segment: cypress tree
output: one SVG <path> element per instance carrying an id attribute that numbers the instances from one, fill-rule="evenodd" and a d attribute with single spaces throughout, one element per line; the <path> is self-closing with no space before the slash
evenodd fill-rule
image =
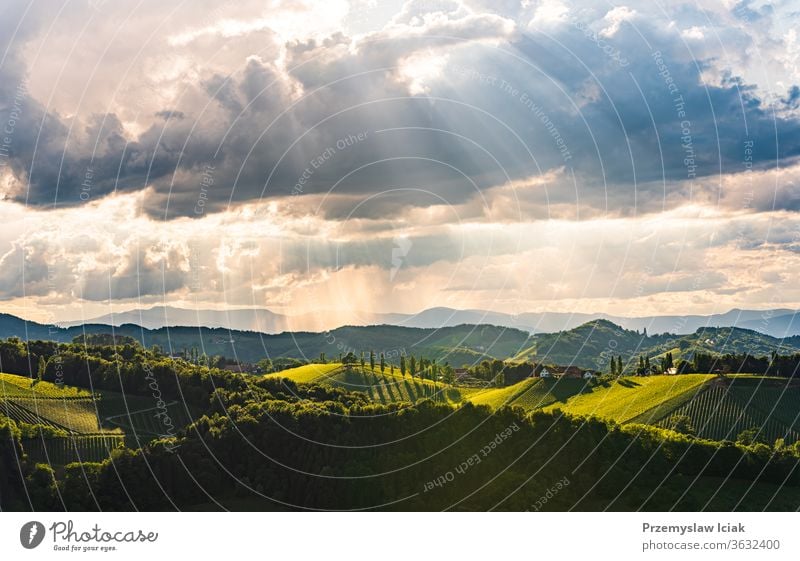
<path id="1" fill-rule="evenodd" d="M 40 355 L 38 361 L 38 368 L 37 377 L 39 381 L 43 380 L 46 370 L 46 361 L 44 356 Z"/>

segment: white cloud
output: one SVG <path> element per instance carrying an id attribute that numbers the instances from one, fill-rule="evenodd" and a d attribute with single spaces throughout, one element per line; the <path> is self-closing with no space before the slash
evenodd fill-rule
<path id="1" fill-rule="evenodd" d="M 529 25 L 532 28 L 545 28 L 565 22 L 569 13 L 569 9 L 566 3 L 559 0 L 544 0 L 541 2 L 536 3 L 535 11 Z"/>
<path id="2" fill-rule="evenodd" d="M 617 6 L 607 12 L 602 21 L 608 25 L 599 32 L 600 36 L 610 38 L 616 35 L 623 23 L 632 21 L 637 14 L 637 12 L 625 6 Z"/>
<path id="3" fill-rule="evenodd" d="M 398 72 L 401 79 L 407 84 L 408 90 L 410 95 L 415 95 L 430 93 L 430 88 L 429 84 L 442 76 L 442 71 L 447 64 L 448 58 L 446 54 L 437 54 L 433 52 L 417 53 L 402 60 Z"/>
<path id="4" fill-rule="evenodd" d="M 681 32 L 681 36 L 686 39 L 690 40 L 701 41 L 705 38 L 705 28 L 701 26 L 692 26 L 692 27 L 685 29 Z"/>

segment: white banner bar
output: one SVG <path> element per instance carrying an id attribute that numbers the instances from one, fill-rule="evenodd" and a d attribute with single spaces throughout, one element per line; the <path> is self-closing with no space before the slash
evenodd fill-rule
<path id="1" fill-rule="evenodd" d="M 587 561 L 641 559 L 701 559 L 705 560 L 760 559 L 800 559 L 799 513 L 761 513 L 339 513 L 69 513 L 2 513 L 2 559 L 111 559 L 115 560 L 170 559 L 236 559 L 257 554 L 259 559 L 323 559 L 327 561 L 408 561 L 423 558 L 464 559 L 583 559 Z"/>

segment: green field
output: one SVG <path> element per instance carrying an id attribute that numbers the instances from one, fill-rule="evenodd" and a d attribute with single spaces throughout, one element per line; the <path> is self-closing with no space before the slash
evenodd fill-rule
<path id="1" fill-rule="evenodd" d="M 351 391 L 363 392 L 372 400 L 379 403 L 402 402 L 413 403 L 420 399 L 426 398 L 455 404 L 463 402 L 466 395 L 476 391 L 465 388 L 458 388 L 408 375 L 402 376 L 396 367 L 393 375 L 390 367 L 387 367 L 382 374 L 378 366 L 372 369 L 367 365 L 362 369 L 359 364 L 346 368 L 340 363 L 330 363 L 328 364 L 311 364 L 266 375 L 272 378 L 287 378 L 298 383 L 318 383 Z"/>
<path id="2" fill-rule="evenodd" d="M 0 398 L 9 397 L 46 398 L 82 398 L 91 397 L 91 392 L 85 389 L 59 385 L 48 382 L 35 380 L 27 377 L 9 374 L 0 373 Z"/>
<path id="3" fill-rule="evenodd" d="M 131 446 L 140 446 L 155 438 L 176 432 L 193 421 L 193 416 L 181 402 L 169 402 L 161 410 L 153 397 L 131 396 L 109 391 L 92 393 L 83 389 L 35 381 L 25 377 L 0 373 L 0 414 L 18 422 L 33 425 L 42 425 L 66 431 L 68 436 L 25 440 L 24 449 L 34 461 L 50 462 L 56 465 L 74 461 L 98 461 L 108 457 L 108 451 L 126 439 Z M 163 413 L 167 415 L 171 426 L 165 423 Z"/>
<path id="4" fill-rule="evenodd" d="M 98 420 L 96 406 L 99 394 L 94 395 L 87 390 L 32 380 L 26 377 L 1 373 L 0 378 L 0 413 L 16 421 L 31 424 L 39 424 L 67 431 L 74 434 L 99 433 L 101 429 Z"/>
<path id="5" fill-rule="evenodd" d="M 576 415 L 588 416 L 592 415 L 622 423 L 631 421 L 644 422 L 641 417 L 649 411 L 675 399 L 690 398 L 700 387 L 713 378 L 714 375 L 689 374 L 677 376 L 624 377 L 610 383 L 590 386 L 589 390 L 570 398 L 564 403 L 557 403 L 547 406 L 546 410 L 558 409 Z"/>
<path id="6" fill-rule="evenodd" d="M 265 375 L 265 377 L 274 378 L 287 378 L 299 383 L 308 383 L 323 382 L 329 374 L 342 368 L 342 363 L 329 363 L 321 364 L 313 363 L 302 366 L 285 370 L 278 372 Z"/>
<path id="7" fill-rule="evenodd" d="M 84 462 L 98 462 L 107 459 L 111 451 L 121 445 L 124 441 L 124 435 L 118 434 L 98 434 L 94 435 L 72 435 L 65 437 L 61 437 L 41 439 L 23 439 L 23 448 L 25 452 L 33 462 L 42 463 L 57 466 L 79 461 Z"/>
<path id="8" fill-rule="evenodd" d="M 549 379 L 538 379 L 536 383 L 531 386 L 514 400 L 513 405 L 522 407 L 528 410 L 543 408 L 555 404 L 562 404 L 574 396 L 583 392 L 590 391 L 592 386 L 591 382 L 586 380 L 570 378 Z"/>
<path id="9" fill-rule="evenodd" d="M 8 416 L 16 420 L 32 424 L 41 424 L 63 429 L 76 434 L 95 433 L 100 431 L 96 407 L 96 400 L 91 398 L 77 399 L 52 399 L 30 398 L 9 398 L 4 400 L 8 407 L 8 412 L 0 410 Z"/>
<path id="10" fill-rule="evenodd" d="M 710 383 L 689 401 L 657 419 L 653 424 L 668 428 L 676 415 L 688 416 L 698 436 L 715 440 L 735 440 L 738 434 L 745 430 L 754 428 L 759 431 L 758 439 L 772 444 L 777 438 L 784 438 L 788 444 L 800 440 L 800 385 L 783 379 L 748 376 L 738 376 Z"/>
<path id="11" fill-rule="evenodd" d="M 757 438 L 769 444 L 782 437 L 788 445 L 800 440 L 800 384 L 787 379 L 745 375 L 737 375 L 722 379 L 712 375 L 697 374 L 674 376 L 624 377 L 612 382 L 599 383 L 575 379 L 529 379 L 508 387 L 479 390 L 465 397 L 474 403 L 498 408 L 504 406 L 520 406 L 527 410 L 542 409 L 546 411 L 560 410 L 578 416 L 596 416 L 621 423 L 643 423 L 670 429 L 677 416 L 688 417 L 698 437 L 714 440 L 734 440 L 742 431 L 755 428 L 758 432 Z"/>
<path id="12" fill-rule="evenodd" d="M 363 372 L 358 368 L 356 369 L 345 369 L 338 373 L 330 379 L 329 384 L 335 387 L 340 387 L 349 391 L 358 391 L 366 393 L 371 400 L 382 403 L 397 402 L 408 402 L 413 403 L 420 399 L 428 398 L 440 401 L 445 400 L 452 403 L 460 403 L 463 399 L 458 389 L 449 387 L 426 380 L 395 374 L 375 372 L 366 368 Z"/>
<path id="13" fill-rule="evenodd" d="M 510 386 L 498 388 L 489 388 L 478 391 L 469 396 L 469 400 L 477 405 L 487 405 L 494 408 L 498 408 L 512 405 L 516 399 L 534 385 L 538 385 L 539 380 L 531 378 Z"/>

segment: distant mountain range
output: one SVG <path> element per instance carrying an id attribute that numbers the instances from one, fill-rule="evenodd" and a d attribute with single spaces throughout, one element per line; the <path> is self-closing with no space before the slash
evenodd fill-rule
<path id="1" fill-rule="evenodd" d="M 524 331 L 489 325 L 464 325 L 440 328 L 415 328 L 385 325 L 365 326 L 346 326 L 323 332 L 296 331 L 273 334 L 223 328 L 182 326 L 151 329 L 132 324 L 113 326 L 96 323 L 67 327 L 39 324 L 7 314 L 0 314 L 0 340 L 14 336 L 26 340 L 45 340 L 68 342 L 83 334 L 111 333 L 132 337 L 147 347 L 157 345 L 169 354 L 178 354 L 194 348 L 210 356 L 219 355 L 245 362 L 255 362 L 263 358 L 290 357 L 313 361 L 323 353 L 330 359 L 351 351 L 358 353 L 371 350 L 377 353 L 384 353 L 389 361 L 397 363 L 401 354 L 445 360 L 454 365 L 471 364 L 486 358 L 505 358 L 514 356 L 530 345 L 530 334 Z"/>
<path id="2" fill-rule="evenodd" d="M 488 358 L 527 360 L 605 370 L 609 355 L 621 356 L 626 360 L 642 355 L 655 358 L 672 351 L 674 359 L 691 358 L 693 352 L 719 353 L 749 353 L 761 357 L 775 351 L 784 354 L 800 352 L 800 335 L 782 338 L 739 327 L 701 327 L 688 334 L 660 334 L 628 329 L 604 319 L 591 320 L 573 328 L 556 332 L 531 334 L 528 330 L 483 324 L 465 324 L 441 327 L 416 327 L 391 325 L 347 326 L 323 332 L 297 331 L 269 334 L 248 330 L 191 326 L 148 328 L 132 324 L 112 326 L 97 323 L 68 327 L 38 324 L 7 314 L 0 314 L 0 338 L 15 336 L 29 340 L 43 339 L 67 342 L 84 333 L 112 333 L 133 337 L 146 346 L 156 345 L 175 355 L 194 348 L 210 356 L 220 355 L 246 362 L 254 362 L 266 357 L 291 357 L 315 361 L 322 352 L 330 359 L 353 350 L 357 355 L 362 351 L 383 352 L 392 363 L 402 354 L 436 358 L 456 366 L 475 363 Z M 486 320 L 482 317 L 469 316 L 472 320 Z"/>
<path id="3" fill-rule="evenodd" d="M 85 323 L 111 325 L 135 324 L 150 329 L 175 326 L 219 328 L 275 334 L 287 331 L 325 331 L 345 325 L 365 326 L 370 325 L 389 325 L 429 329 L 469 324 L 478 325 L 492 325 L 518 329 L 531 333 L 549 333 L 569 330 L 597 319 L 607 320 L 626 329 L 642 331 L 646 329 L 651 334 L 665 333 L 688 334 L 705 327 L 736 327 L 753 330 L 778 338 L 800 335 L 800 312 L 788 309 L 758 310 L 745 310 L 735 309 L 722 314 L 705 315 L 626 317 L 603 314 L 546 312 L 542 313 L 524 313 L 516 315 L 480 310 L 459 310 L 441 307 L 428 309 L 416 314 L 384 313 L 351 313 L 340 315 L 333 313 L 309 314 L 290 316 L 276 313 L 266 309 L 236 309 L 224 311 L 203 309 L 192 310 L 168 306 L 158 306 L 147 309 L 140 309 L 101 316 L 84 321 L 72 321 L 58 322 L 61 327 L 71 327 Z"/>
<path id="4" fill-rule="evenodd" d="M 265 309 L 236 309 L 223 311 L 206 309 L 193 310 L 168 306 L 159 306 L 146 309 L 139 309 L 105 315 L 83 321 L 81 320 L 58 322 L 60 327 L 72 327 L 84 324 L 100 324 L 118 326 L 125 324 L 134 324 L 150 329 L 175 326 L 220 328 L 267 333 L 277 333 L 292 330 L 291 318 Z M 304 322 L 311 319 L 303 317 Z"/>

